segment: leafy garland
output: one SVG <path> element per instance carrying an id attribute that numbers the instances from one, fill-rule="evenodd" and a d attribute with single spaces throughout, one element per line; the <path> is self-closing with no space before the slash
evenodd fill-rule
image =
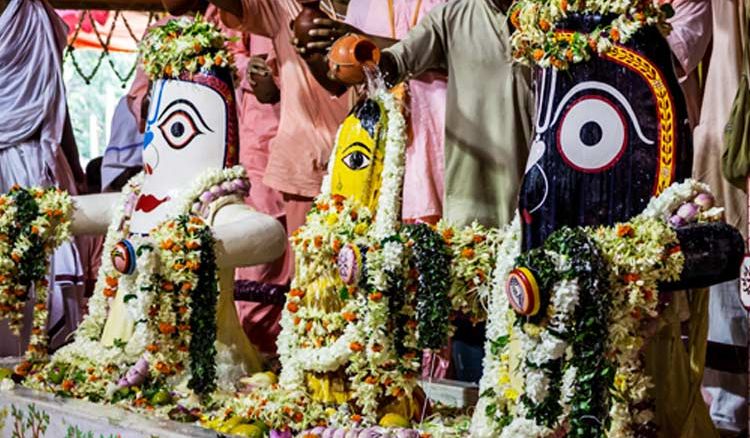
<path id="1" fill-rule="evenodd" d="M 451 262 L 450 255 L 444 240 L 426 224 L 418 224 L 405 227 L 404 235 L 413 243 L 412 249 L 414 263 L 418 276 L 418 284 L 416 310 L 416 318 L 418 322 L 417 334 L 419 347 L 423 349 L 438 349 L 443 347 L 448 335 L 448 319 L 451 308 L 451 303 L 448 297 L 451 276 L 450 271 Z"/>
<path id="2" fill-rule="evenodd" d="M 70 220 L 72 213 L 72 200 L 68 194 L 56 188 L 24 188 L 14 185 L 8 193 L 0 196 L 0 319 L 7 319 L 12 333 L 19 336 L 23 323 L 24 313 L 32 287 L 35 293 L 35 303 L 30 342 L 25 355 L 26 362 L 17 368 L 17 372 L 24 374 L 30 369 L 31 365 L 45 360 L 47 356 L 48 340 L 46 327 L 48 318 L 47 300 L 49 285 L 47 278 L 50 257 L 55 248 L 70 238 Z"/>
<path id="3" fill-rule="evenodd" d="M 33 374 L 27 385 L 63 395 L 98 401 L 103 400 L 141 408 L 152 409 L 173 402 L 169 391 L 179 385 L 188 372 L 187 387 L 200 395 L 207 395 L 216 388 L 217 378 L 217 361 L 223 355 L 215 349 L 216 330 L 215 311 L 218 289 L 218 276 L 210 226 L 196 213 L 205 210 L 206 193 L 222 195 L 209 198 L 211 203 L 246 194 L 249 185 L 244 168 L 238 167 L 206 171 L 177 201 L 183 214 L 158 225 L 148 236 L 129 235 L 129 220 L 140 192 L 143 177 L 141 173 L 130 181 L 123 192 L 119 210 L 115 213 L 105 241 L 104 254 L 110 254 L 120 239 L 129 237 L 135 250 L 137 270 L 132 274 L 122 274 L 116 270 L 110 257 L 103 257 L 95 292 L 89 302 L 89 313 L 79 327 L 75 342 L 58 350 L 47 366 Z M 101 338 L 112 301 L 122 291 L 126 310 L 135 323 L 134 332 L 127 342 L 116 340 L 113 346 L 103 346 Z"/>
<path id="4" fill-rule="evenodd" d="M 234 69 L 233 55 L 226 47 L 226 43 L 233 40 L 223 35 L 220 29 L 208 22 L 202 16 L 198 15 L 193 19 L 187 18 L 174 19 L 161 26 L 151 29 L 139 44 L 139 51 L 142 55 L 144 69 L 151 81 L 163 78 L 178 78 L 183 71 L 191 75 L 201 71 L 206 71 L 217 67 Z"/>
<path id="5" fill-rule="evenodd" d="M 497 261 L 489 310 L 484 376 L 480 384 L 480 400 L 472 420 L 471 436 L 544 437 L 563 433 L 573 436 L 643 437 L 655 435 L 653 402 L 648 395 L 653 384 L 643 369 L 641 350 L 645 342 L 642 327 L 647 320 L 658 316 L 658 283 L 678 280 L 685 259 L 673 228 L 688 223 L 720 220 L 723 210 L 715 207 L 707 185 L 691 180 L 673 185 L 651 201 L 642 213 L 628 222 L 608 227 L 563 229 L 553 234 L 541 249 L 520 256 L 520 225 L 517 217 L 505 232 L 497 253 Z M 543 295 L 548 297 L 547 310 L 526 320 L 512 312 L 503 289 L 505 280 L 516 261 L 533 270 Z M 511 358 L 510 343 L 519 341 L 522 346 L 520 369 L 524 385 L 519 388 L 509 377 L 515 366 Z M 575 321 L 573 325 L 561 325 L 561 321 Z"/>
<path id="6" fill-rule="evenodd" d="M 606 53 L 615 43 L 625 43 L 642 28 L 649 26 L 658 26 L 664 35 L 669 33 L 670 27 L 666 20 L 673 12 L 669 4 L 660 5 L 657 0 L 626 0 L 620 1 L 598 0 L 516 0 L 510 11 L 510 19 L 515 29 L 511 37 L 515 60 L 528 65 L 537 65 L 544 68 L 551 67 L 559 69 L 566 69 L 572 64 L 590 59 L 592 53 Z M 576 32 L 563 36 L 559 32 L 556 26 L 570 14 L 586 14 L 616 17 L 607 24 L 598 26 L 590 33 Z"/>
<path id="7" fill-rule="evenodd" d="M 607 295 L 606 265 L 595 244 L 583 229 L 562 228 L 551 235 L 542 246 L 518 257 L 518 265 L 531 269 L 540 286 L 540 290 L 551 291 L 550 301 L 546 312 L 526 321 L 522 318 L 516 319 L 516 328 L 522 344 L 522 372 L 526 390 L 521 398 L 523 415 L 518 415 L 503 432 L 503 436 L 517 436 L 523 429 L 530 436 L 538 433 L 541 427 L 551 431 L 563 427 L 569 436 L 582 437 L 599 436 L 603 431 L 603 424 L 593 419 L 606 418 L 608 389 L 613 376 L 613 368 L 604 355 L 607 344 L 601 333 L 607 331 L 609 305 L 602 297 Z M 529 429 L 528 419 L 534 419 L 534 425 Z"/>

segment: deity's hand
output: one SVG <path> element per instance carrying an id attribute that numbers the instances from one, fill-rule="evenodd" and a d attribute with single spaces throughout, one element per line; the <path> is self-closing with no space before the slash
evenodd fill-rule
<path id="1" fill-rule="evenodd" d="M 254 56 L 249 59 L 247 70 L 247 81 L 251 86 L 252 90 L 259 102 L 267 104 L 273 104 L 279 102 L 280 98 L 280 91 L 273 77 L 272 71 L 270 67 L 267 63 L 264 57 L 258 56 Z"/>

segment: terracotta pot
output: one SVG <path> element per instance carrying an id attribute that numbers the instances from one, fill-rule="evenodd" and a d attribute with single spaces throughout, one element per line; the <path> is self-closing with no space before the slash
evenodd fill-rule
<path id="1" fill-rule="evenodd" d="M 196 0 L 162 0 L 162 4 L 169 13 L 175 16 L 183 15 L 189 12 L 194 11 L 200 10 L 201 6 L 200 1 Z"/>
<path id="2" fill-rule="evenodd" d="M 379 63 L 380 59 L 380 50 L 372 41 L 361 35 L 355 34 L 347 34 L 334 43 L 328 56 L 330 69 L 338 80 L 346 84 L 352 85 L 361 83 L 366 79 L 364 68 L 368 66 L 373 67 Z"/>
<path id="3" fill-rule="evenodd" d="M 313 20 L 320 18 L 329 18 L 320 8 L 320 0 L 301 0 L 300 3 L 302 7 L 301 11 L 294 20 L 292 24 L 292 28 L 294 35 L 299 41 L 301 46 L 304 46 L 314 39 L 307 33 L 315 26 Z"/>

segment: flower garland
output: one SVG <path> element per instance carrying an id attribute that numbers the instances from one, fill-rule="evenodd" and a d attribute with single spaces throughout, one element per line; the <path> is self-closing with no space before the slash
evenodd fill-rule
<path id="1" fill-rule="evenodd" d="M 72 213 L 72 200 L 68 194 L 56 188 L 25 188 L 15 185 L 8 193 L 0 196 L 0 319 L 7 319 L 12 333 L 19 337 L 23 323 L 24 313 L 32 287 L 35 294 L 35 303 L 30 342 L 25 355 L 26 362 L 16 369 L 24 375 L 32 364 L 44 361 L 47 356 L 48 340 L 46 328 L 48 317 L 47 299 L 49 284 L 47 278 L 50 257 L 55 248 L 70 238 L 70 220 Z"/>
<path id="2" fill-rule="evenodd" d="M 172 19 L 162 26 L 151 29 L 138 46 L 141 53 L 145 72 L 151 80 L 171 77 L 177 79 L 182 71 L 192 74 L 218 67 L 234 69 L 233 55 L 226 47 L 226 43 L 233 40 L 223 35 L 220 29 L 208 22 L 202 16 L 198 15 L 193 19 L 188 18 Z"/>
<path id="3" fill-rule="evenodd" d="M 607 294 L 606 266 L 597 248 L 584 229 L 563 228 L 550 235 L 543 247 L 528 252 L 518 258 L 518 264 L 533 271 L 541 290 L 552 290 L 546 312 L 527 319 L 517 319 L 514 335 L 521 341 L 521 371 L 525 388 L 519 413 L 503 432 L 502 437 L 519 436 L 520 431 L 525 430 L 521 436 L 545 436 L 560 428 L 564 428 L 568 436 L 585 437 L 602 435 L 602 424 L 589 419 L 605 417 L 607 410 L 607 398 L 612 369 L 604 354 L 607 340 L 600 335 L 607 330 L 609 304 L 600 298 Z M 529 428 L 529 420 L 533 420 L 533 425 Z"/>
<path id="4" fill-rule="evenodd" d="M 490 290 L 493 268 L 495 261 L 495 251 L 499 241 L 499 234 L 497 229 L 488 229 L 476 222 L 467 227 L 457 229 L 442 219 L 435 227 L 443 238 L 451 255 L 451 285 L 449 294 L 453 311 L 469 315 L 473 321 L 482 321 L 486 319 L 487 313 L 487 302 L 490 295 Z"/>
<path id="5" fill-rule="evenodd" d="M 498 236 L 497 241 L 501 242 L 496 251 L 496 266 L 492 276 L 491 292 L 488 298 L 488 320 L 486 330 L 485 355 L 483 361 L 483 374 L 479 384 L 480 396 L 470 428 L 472 437 L 490 438 L 498 436 L 504 427 L 510 424 L 514 410 L 520 396 L 519 390 L 511 381 L 511 336 L 517 315 L 511 308 L 504 290 L 506 279 L 515 265 L 515 261 L 521 252 L 521 226 L 518 214 L 514 218 Z"/>
<path id="6" fill-rule="evenodd" d="M 589 436 L 604 435 L 612 437 L 651 436 L 654 432 L 652 404 L 648 394 L 652 384 L 642 365 L 641 350 L 645 341 L 642 329 L 645 320 L 658 316 L 658 283 L 678 280 L 685 260 L 673 228 L 687 223 L 719 220 L 723 210 L 714 207 L 707 185 L 690 180 L 673 185 L 651 201 L 642 213 L 628 222 L 608 227 L 565 229 L 556 231 L 541 248 L 517 258 L 519 264 L 531 268 L 547 301 L 545 310 L 530 318 L 521 318 L 510 312 L 506 294 L 498 290 L 517 259 L 507 248 L 514 243 L 507 233 L 498 251 L 498 263 L 495 273 L 495 300 L 491 300 L 484 373 L 480 386 L 480 401 L 472 421 L 471 436 L 541 437 L 564 433 L 570 436 Z M 521 342 L 520 374 L 523 378 L 523 387 L 517 391 L 508 373 L 511 367 L 509 344 L 512 338 Z"/>
<path id="7" fill-rule="evenodd" d="M 642 28 L 649 26 L 656 26 L 666 35 L 671 28 L 665 20 L 674 13 L 669 4 L 660 5 L 656 0 L 641 1 L 637 0 L 615 1 L 599 0 L 517 0 L 510 10 L 510 19 L 515 29 L 511 37 L 515 60 L 525 64 L 565 69 L 574 63 L 578 63 L 589 59 L 592 53 L 606 53 L 615 43 L 625 43 Z M 616 17 L 607 24 L 599 25 L 590 33 L 574 32 L 562 36 L 556 27 L 570 14 L 586 14 Z"/>
<path id="8" fill-rule="evenodd" d="M 193 211 L 206 211 L 211 203 L 230 197 L 243 197 L 250 187 L 243 167 L 237 166 L 230 169 L 217 169 L 208 171 L 176 201 L 182 208 L 182 214 L 159 225 L 147 236 L 129 235 L 129 220 L 140 192 L 143 177 L 141 173 L 130 181 L 123 192 L 121 206 L 115 214 L 106 237 L 104 254 L 111 254 L 121 239 L 129 238 L 136 255 L 137 273 L 123 274 L 116 269 L 110 257 L 103 257 L 95 292 L 89 302 L 89 313 L 79 327 L 75 342 L 60 349 L 52 358 L 52 363 L 33 376 L 30 386 L 93 401 L 125 402 L 147 407 L 168 403 L 171 397 L 166 389 L 175 387 L 181 381 L 184 371 L 189 371 L 187 387 L 198 394 L 208 394 L 215 389 L 217 371 L 215 342 L 216 332 L 215 310 L 217 295 L 217 271 L 213 249 L 214 242 L 209 225 Z M 116 339 L 113 346 L 103 346 L 101 338 L 111 304 L 120 290 L 124 293 L 123 302 L 130 318 L 135 323 L 133 333 L 127 343 Z"/>
<path id="9" fill-rule="evenodd" d="M 304 225 L 293 234 L 291 242 L 296 255 L 296 272 L 281 319 L 282 332 L 277 343 L 282 369 L 279 379 L 279 387 L 251 392 L 240 403 L 232 402 L 229 407 L 242 413 L 242 405 L 252 407 L 249 418 L 264 421 L 271 426 L 299 431 L 316 426 L 332 412 L 339 412 L 341 426 L 374 424 L 384 396 L 399 397 L 412 394 L 419 366 L 416 332 L 416 306 L 412 299 L 392 299 L 401 295 L 408 273 L 406 238 L 399 234 L 399 215 L 406 141 L 405 124 L 400 105 L 385 89 L 375 91 L 371 97 L 384 106 L 385 116 L 381 122 L 386 126 L 384 166 L 376 215 L 355 200 L 331 193 L 330 176 L 324 178 L 322 189 Z M 337 371 L 345 375 L 347 402 L 337 406 L 316 401 L 308 395 L 306 376 L 312 373 L 331 373 Z M 342 249 L 348 251 L 361 272 L 345 284 L 335 266 Z M 396 344 L 390 329 L 395 318 L 403 322 L 405 329 Z"/>
<path id="10" fill-rule="evenodd" d="M 448 335 L 448 321 L 451 305 L 448 295 L 450 284 L 450 255 L 444 240 L 426 224 L 418 224 L 405 227 L 405 235 L 413 242 L 412 249 L 415 268 L 418 273 L 418 284 L 416 310 L 418 346 L 422 349 L 438 349 L 443 347 Z"/>

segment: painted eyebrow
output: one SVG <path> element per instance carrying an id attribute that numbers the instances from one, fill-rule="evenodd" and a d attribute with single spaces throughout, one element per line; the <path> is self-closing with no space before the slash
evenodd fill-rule
<path id="1" fill-rule="evenodd" d="M 190 101 L 183 99 L 178 99 L 171 102 L 162 112 L 160 117 L 158 121 L 161 121 L 169 111 L 169 109 L 176 105 L 180 104 L 184 104 L 190 107 L 198 118 L 204 128 L 211 132 L 214 132 L 206 123 L 197 109 Z"/>
<path id="2" fill-rule="evenodd" d="M 372 152 L 369 147 L 364 144 L 360 142 L 355 142 L 346 147 L 343 152 L 345 152 L 354 147 L 357 146 L 364 148 L 368 153 L 372 153 Z"/>

